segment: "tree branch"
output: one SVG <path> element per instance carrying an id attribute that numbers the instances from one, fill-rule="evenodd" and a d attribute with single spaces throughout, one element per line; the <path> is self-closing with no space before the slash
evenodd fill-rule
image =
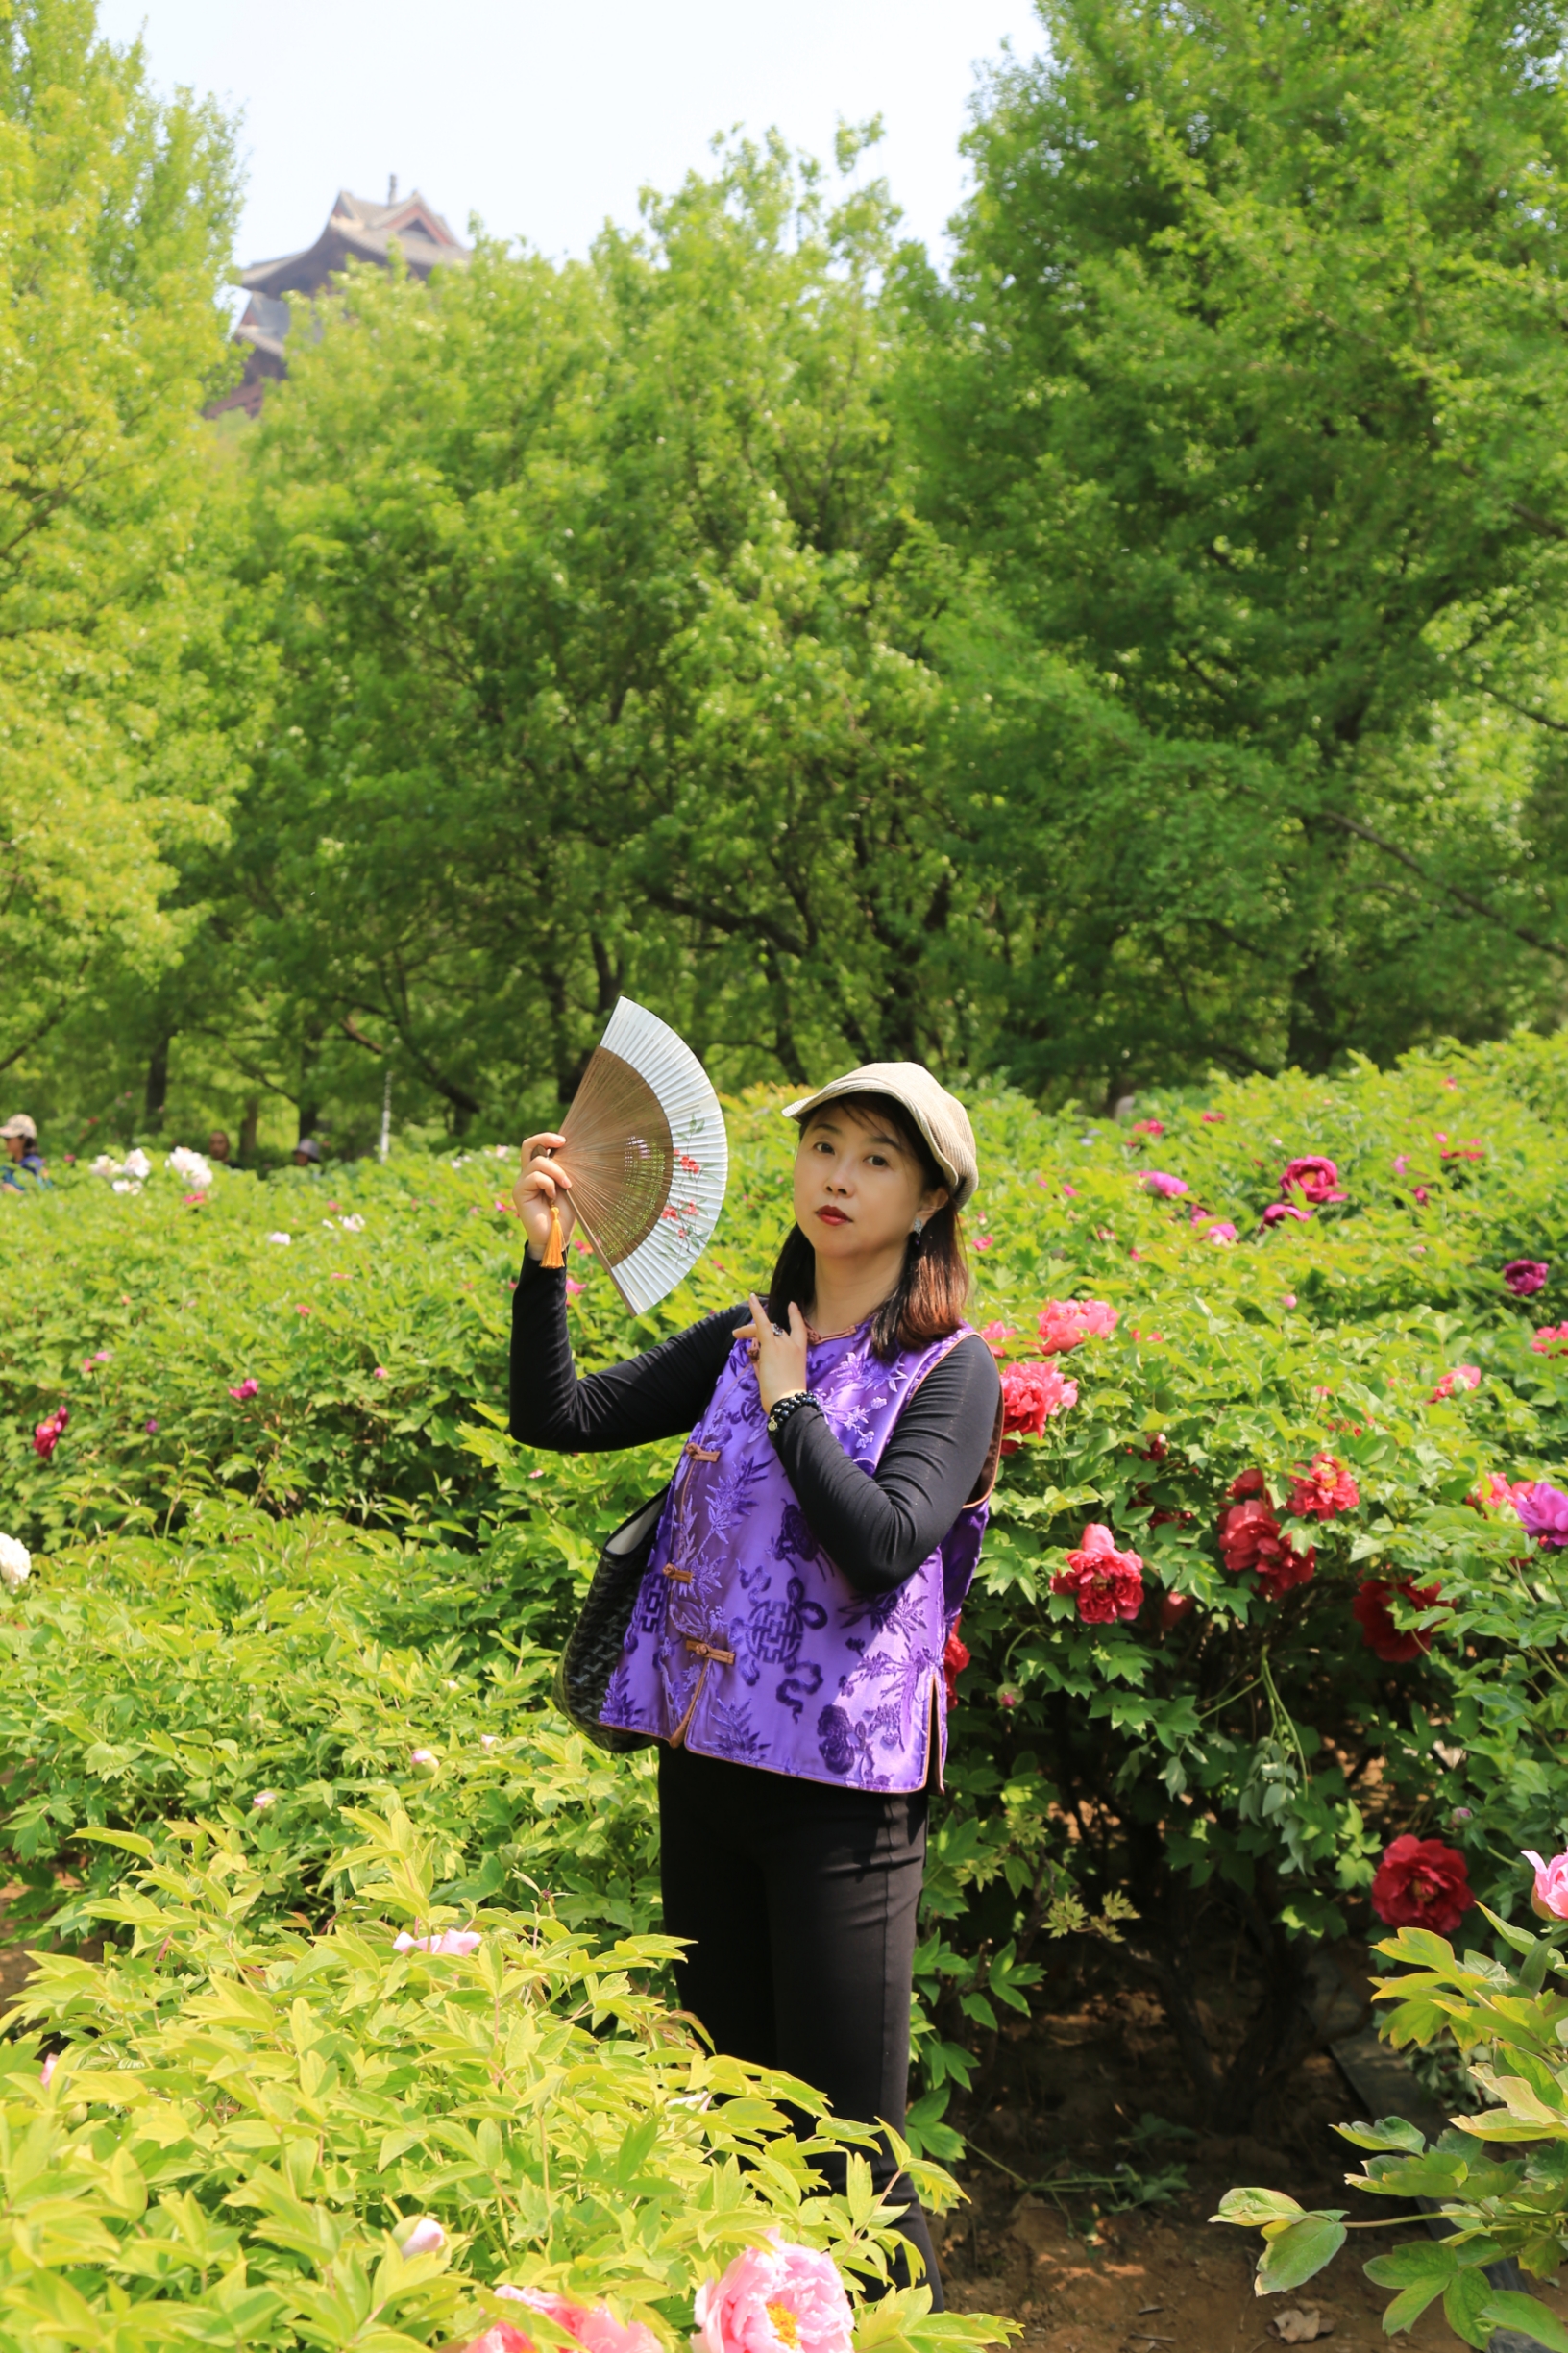
<path id="1" fill-rule="evenodd" d="M 1521 925 L 1512 923 L 1493 911 L 1483 901 L 1456 885 L 1432 878 L 1414 856 L 1372 831 L 1360 821 L 1337 811 L 1320 811 L 1319 816 L 1341 830 L 1369 844 L 1417 875 L 1429 890 L 1437 892 L 1531 947 L 1558 961 L 1568 964 L 1568 949 Z"/>

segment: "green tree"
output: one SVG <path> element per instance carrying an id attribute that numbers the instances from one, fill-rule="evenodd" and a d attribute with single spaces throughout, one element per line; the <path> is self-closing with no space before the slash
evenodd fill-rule
<path id="1" fill-rule="evenodd" d="M 669 200 L 648 200 L 639 233 L 605 232 L 588 263 L 560 266 L 482 245 L 471 267 L 430 284 L 357 274 L 265 415 L 254 464 L 256 603 L 279 660 L 274 716 L 241 811 L 221 924 L 241 947 L 270 1082 L 299 1093 L 380 1099 L 382 1054 L 458 1127 L 534 1090 L 545 1102 L 569 1090 L 618 992 L 631 992 L 671 1016 L 729 1078 L 805 1074 L 823 1055 L 970 1051 L 972 1023 L 946 942 L 965 889 L 928 742 L 944 696 L 922 637 L 952 583 L 948 560 L 918 519 L 891 407 L 897 315 L 881 292 L 894 219 L 881 184 L 836 194 L 776 144 L 738 147 Z"/>
<path id="2" fill-rule="evenodd" d="M 228 365 L 218 293 L 236 203 L 231 129 L 212 106 L 153 98 L 139 49 L 118 50 L 97 37 L 92 0 L 6 0 L 0 8 L 0 839 L 5 844 L 0 913 L 0 1069 L 21 1062 L 71 1006 L 92 1001 L 118 970 L 151 975 L 179 952 L 181 926 L 163 904 L 177 846 L 215 832 L 231 758 L 212 709 L 204 662 L 214 625 L 209 582 L 197 583 L 199 526 L 209 472 L 200 436 L 199 404 Z"/>
<path id="3" fill-rule="evenodd" d="M 1474 1035 L 1560 1008 L 1568 932 L 1560 903 L 1564 817 L 1556 681 L 1568 534 L 1568 360 L 1563 340 L 1565 115 L 1560 6 L 1337 0 L 1325 9 L 1220 0 L 1193 9 L 1119 0 L 1041 0 L 1047 54 L 994 72 L 968 142 L 976 172 L 950 300 L 922 292 L 939 332 L 915 383 L 939 522 L 990 564 L 1015 642 L 966 654 L 991 699 L 973 699 L 997 836 L 1007 842 L 1014 1063 L 1038 1076 L 1092 1066 L 1150 1072 L 1219 1053 L 1234 1066 L 1322 1065 L 1350 1045 L 1387 1053 L 1435 1026 Z"/>

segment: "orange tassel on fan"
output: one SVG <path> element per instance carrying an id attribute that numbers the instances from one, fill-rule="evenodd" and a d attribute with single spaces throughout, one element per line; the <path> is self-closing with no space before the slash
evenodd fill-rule
<path id="1" fill-rule="evenodd" d="M 551 1233 L 541 1262 L 542 1267 L 557 1269 L 564 1265 L 563 1238 L 558 1210 L 552 1203 Z"/>

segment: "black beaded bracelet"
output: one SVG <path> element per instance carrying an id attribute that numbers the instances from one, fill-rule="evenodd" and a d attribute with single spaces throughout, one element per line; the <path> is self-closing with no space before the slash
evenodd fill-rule
<path id="1" fill-rule="evenodd" d="M 797 1410 L 808 1406 L 820 1408 L 820 1403 L 810 1391 L 802 1390 L 788 1394 L 776 1401 L 767 1416 L 767 1426 L 770 1436 L 776 1441 L 786 1423 Z"/>

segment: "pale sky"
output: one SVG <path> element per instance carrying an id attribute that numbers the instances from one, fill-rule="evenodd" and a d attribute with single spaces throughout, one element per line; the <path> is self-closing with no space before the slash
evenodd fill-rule
<path id="1" fill-rule="evenodd" d="M 606 217 L 630 222 L 642 184 L 670 188 L 705 160 L 711 135 L 738 124 L 756 134 L 776 125 L 791 142 L 830 159 L 835 121 L 883 114 L 887 135 L 870 166 L 888 175 L 909 231 L 940 254 L 944 224 L 965 192 L 958 144 L 978 65 L 1007 41 L 1025 56 L 1041 46 L 1031 0 L 602 0 L 574 9 L 517 0 L 99 0 L 102 31 L 121 42 L 144 30 L 152 73 L 159 85 L 187 84 L 243 109 L 250 184 L 237 252 L 243 264 L 306 246 L 322 229 L 338 187 L 382 201 L 394 172 L 403 195 L 418 186 L 463 236 L 471 211 L 494 233 L 521 238 L 549 255 L 581 254 Z"/>

